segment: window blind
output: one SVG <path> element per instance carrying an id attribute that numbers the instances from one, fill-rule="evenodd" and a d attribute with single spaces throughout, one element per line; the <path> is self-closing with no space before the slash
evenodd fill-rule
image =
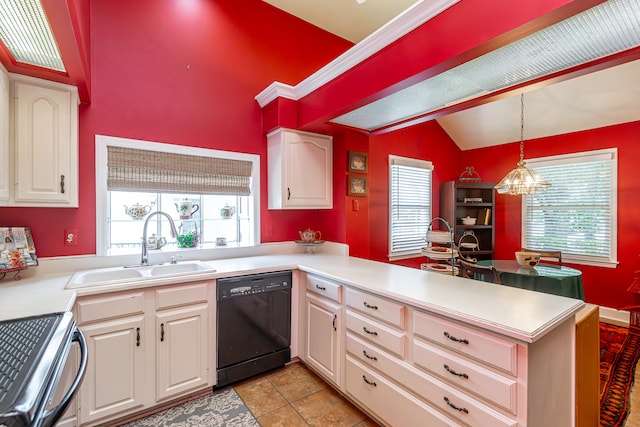
<path id="1" fill-rule="evenodd" d="M 599 151 L 568 156 L 552 160 L 528 161 L 528 165 L 553 185 L 545 192 L 538 192 L 523 199 L 525 228 L 524 244 L 527 248 L 563 251 L 563 259 L 567 253 L 595 260 L 613 260 L 615 248 L 616 185 L 617 181 L 615 153 L 610 151 Z"/>
<path id="2" fill-rule="evenodd" d="M 390 226 L 389 245 L 389 257 L 395 257 L 419 253 L 425 242 L 425 237 L 431 218 L 431 183 L 433 166 L 431 162 L 394 156 L 389 156 L 390 175 L 390 207 L 389 222 Z"/>
<path id="3" fill-rule="evenodd" d="M 248 161 L 198 156 L 137 149 L 114 146 L 107 146 L 107 190 L 112 191 L 172 192 L 180 193 L 250 195 L 252 163 Z"/>

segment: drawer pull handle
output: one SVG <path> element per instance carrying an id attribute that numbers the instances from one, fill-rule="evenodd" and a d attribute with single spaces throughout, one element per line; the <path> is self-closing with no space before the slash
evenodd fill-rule
<path id="1" fill-rule="evenodd" d="M 140 345 L 141 340 L 140 331 L 140 327 L 136 328 L 136 346 L 139 347 Z"/>
<path id="2" fill-rule="evenodd" d="M 377 357 L 368 355 L 366 351 L 364 349 L 363 351 L 363 355 L 367 358 L 371 360 L 376 361 L 378 360 Z"/>
<path id="3" fill-rule="evenodd" d="M 287 200 L 290 200 L 291 198 L 291 192 L 289 186 L 287 189 Z"/>
<path id="4" fill-rule="evenodd" d="M 464 373 L 459 373 L 454 370 L 453 370 L 446 364 L 443 365 L 445 370 L 453 375 L 458 376 L 463 378 L 468 379 L 468 375 Z"/>
<path id="5" fill-rule="evenodd" d="M 164 323 L 161 323 L 161 327 L 160 340 L 162 342 L 164 341 L 164 337 L 165 333 L 164 328 Z"/>
<path id="6" fill-rule="evenodd" d="M 368 334 L 376 336 L 379 334 L 375 331 L 371 331 L 369 330 L 365 327 L 363 327 L 363 331 Z"/>
<path id="7" fill-rule="evenodd" d="M 332 324 L 334 331 L 337 331 L 336 320 L 337 322 L 337 314 L 334 314 L 332 322 Z"/>
<path id="8" fill-rule="evenodd" d="M 444 334 L 444 336 L 453 341 L 458 342 L 465 344 L 469 344 L 469 341 L 466 339 L 459 339 L 455 337 L 450 335 L 449 333 L 445 331 Z"/>
<path id="9" fill-rule="evenodd" d="M 60 177 L 60 191 L 63 195 L 65 192 L 65 184 L 64 179 L 65 181 L 65 177 L 66 176 L 62 175 Z"/>
<path id="10" fill-rule="evenodd" d="M 327 288 L 316 284 L 316 286 L 315 284 L 316 288 L 322 291 L 325 291 L 326 289 Z"/>
<path id="11" fill-rule="evenodd" d="M 374 309 L 372 310 L 377 310 L 378 308 L 377 306 L 368 304 L 366 301 L 362 303 L 364 304 L 363 305 L 367 308 Z"/>
<path id="12" fill-rule="evenodd" d="M 468 414 L 469 412 L 466 408 L 462 407 L 458 407 L 452 403 L 451 403 L 449 399 L 445 395 L 444 399 L 447 404 L 447 405 L 456 410 L 463 413 Z"/>
<path id="13" fill-rule="evenodd" d="M 369 385 L 374 386 L 372 387 L 377 387 L 377 384 L 375 382 L 371 381 L 368 380 L 364 374 L 362 377 L 364 382 Z"/>

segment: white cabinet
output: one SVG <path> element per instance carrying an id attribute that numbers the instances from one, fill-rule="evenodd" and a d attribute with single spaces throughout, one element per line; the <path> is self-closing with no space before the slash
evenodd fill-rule
<path id="1" fill-rule="evenodd" d="M 208 383 L 209 363 L 208 343 L 209 339 L 207 294 L 208 290 L 208 283 L 199 283 L 194 285 L 188 285 L 156 290 L 156 304 L 158 311 L 156 315 L 156 377 L 157 381 L 156 400 L 160 401 L 199 387 L 206 387 Z"/>
<path id="2" fill-rule="evenodd" d="M 84 379 L 80 389 L 80 419 L 82 424 L 121 414 L 137 408 L 142 408 L 145 402 L 145 377 L 144 372 L 147 356 L 146 334 L 144 312 L 144 294 L 140 292 L 126 292 L 111 295 L 83 298 L 78 301 L 77 308 L 78 323 L 86 339 L 88 348 L 88 361 Z"/>
<path id="3" fill-rule="evenodd" d="M 268 151 L 268 209 L 329 209 L 333 207 L 332 152 L 332 137 L 323 135 L 280 128 L 273 131 L 267 135 Z"/>
<path id="4" fill-rule="evenodd" d="M 303 361 L 324 377 L 331 379 L 331 367 L 335 359 L 342 380 L 332 384 L 375 418 L 389 425 L 413 425 L 418 418 L 425 425 L 468 425 L 482 427 L 514 427 L 556 425 L 573 426 L 574 319 L 570 318 L 532 343 L 523 342 L 505 334 L 483 328 L 476 323 L 454 320 L 441 311 L 437 313 L 347 285 L 341 285 L 345 298 L 330 298 L 334 290 L 324 285 L 332 281 L 313 275 L 307 275 L 306 294 L 306 351 Z M 344 325 L 336 338 L 328 335 L 334 313 L 344 313 Z M 337 355 L 333 354 L 334 342 L 337 342 Z M 554 384 L 553 391 L 548 386 L 549 382 Z"/>
<path id="5" fill-rule="evenodd" d="M 10 176 L 9 169 L 9 141 L 10 135 L 9 131 L 10 101 L 10 93 L 9 78 L 3 67 L 0 64 L 0 205 L 4 205 L 8 202 L 10 193 L 9 188 L 9 180 Z"/>
<path id="6" fill-rule="evenodd" d="M 343 334 L 343 319 L 341 306 L 337 303 L 341 302 L 341 296 L 342 286 L 317 276 L 307 275 L 307 289 L 305 303 L 305 323 L 306 339 L 304 345 L 303 358 L 307 364 L 326 379 L 339 386 L 341 382 L 341 363 L 343 356 L 342 340 Z"/>
<path id="7" fill-rule="evenodd" d="M 12 96 L 11 109 L 11 122 L 12 128 L 9 154 L 6 167 L 10 172 L 9 196 L 6 205 L 17 206 L 78 207 L 78 95 L 75 87 L 17 75 L 11 75 Z M 0 188 L 0 201 L 2 196 Z"/>
<path id="8" fill-rule="evenodd" d="M 210 373 L 214 363 L 210 355 L 211 342 L 210 307 L 209 303 L 213 290 L 208 282 L 197 283 L 162 287 L 141 291 L 129 291 L 82 297 L 77 300 L 76 309 L 78 324 L 87 341 L 89 356 L 86 374 L 80 389 L 80 411 L 79 420 L 81 425 L 93 425 L 102 423 L 153 407 L 175 398 L 213 386 Z"/>

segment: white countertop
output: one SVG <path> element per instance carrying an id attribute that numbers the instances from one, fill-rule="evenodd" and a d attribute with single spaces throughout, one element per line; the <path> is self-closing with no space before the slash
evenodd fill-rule
<path id="1" fill-rule="evenodd" d="M 535 341 L 577 312 L 584 306 L 584 301 L 493 284 L 341 255 L 320 254 L 310 255 L 294 253 L 211 260 L 207 262 L 217 270 L 204 276 L 200 274 L 194 280 L 207 280 L 231 276 L 281 270 L 296 269 L 320 275 L 363 290 L 395 299 L 403 303 L 455 319 L 527 342 Z M 3 303 L 0 320 L 70 310 L 78 296 L 132 289 L 127 283 L 70 290 L 63 289 L 72 274 L 57 273 L 23 278 L 20 282 L 7 279 L 0 281 L 0 299 Z M 173 279 L 152 279 L 134 288 L 166 285 L 177 282 Z"/>

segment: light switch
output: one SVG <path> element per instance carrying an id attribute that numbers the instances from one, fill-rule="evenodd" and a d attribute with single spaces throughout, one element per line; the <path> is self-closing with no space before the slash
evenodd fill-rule
<path id="1" fill-rule="evenodd" d="M 355 199 L 353 200 L 352 201 L 352 209 L 354 212 L 358 212 L 359 210 L 359 201 Z"/>

